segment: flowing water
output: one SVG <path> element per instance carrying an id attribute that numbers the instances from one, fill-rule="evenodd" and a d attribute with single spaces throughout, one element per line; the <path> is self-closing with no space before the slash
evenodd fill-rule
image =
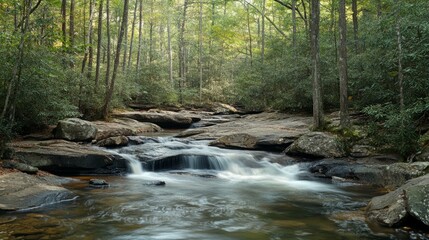
<path id="1" fill-rule="evenodd" d="M 66 186 L 80 196 L 76 201 L 56 204 L 48 207 L 0 216 L 0 239 L 217 239 L 407 239 L 409 235 L 399 232 L 390 232 L 385 229 L 370 230 L 364 220 L 363 209 L 370 197 L 381 194 L 376 189 L 350 184 L 337 184 L 312 178 L 305 170 L 305 165 L 281 165 L 276 162 L 291 162 L 286 156 L 264 152 L 228 150 L 208 146 L 206 142 L 192 142 L 166 137 L 157 138 L 138 138 L 134 139 L 138 144 L 113 151 L 129 161 L 130 175 L 123 177 L 104 177 L 111 185 L 107 188 L 90 188 L 86 181 L 80 181 Z M 160 181 L 166 182 L 166 186 L 155 186 Z M 81 180 L 87 180 L 91 177 L 80 177 Z"/>

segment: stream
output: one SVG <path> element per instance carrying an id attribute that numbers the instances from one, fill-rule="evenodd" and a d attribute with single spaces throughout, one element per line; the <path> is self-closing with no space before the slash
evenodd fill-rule
<path id="1" fill-rule="evenodd" d="M 385 229 L 370 229 L 364 221 L 364 208 L 371 197 L 381 194 L 379 190 L 365 186 L 347 183 L 333 183 L 329 180 L 315 179 L 307 172 L 305 163 L 299 164 L 285 164 L 294 160 L 283 155 L 257 151 L 231 150 L 208 146 L 208 142 L 181 140 L 170 137 L 136 138 L 132 141 L 138 144 L 110 151 L 120 155 L 128 161 L 130 174 L 126 176 L 99 177 L 111 183 L 109 188 L 93 188 L 88 186 L 87 181 L 95 176 L 81 176 L 76 178 L 86 181 L 77 181 L 66 186 L 79 195 L 78 199 L 37 209 L 7 214 L 6 218 L 14 220 L 8 223 L 0 218 L 0 239 L 183 239 L 259 239 L 409 239 L 409 235 L 404 232 Z M 165 186 L 153 185 L 160 181 L 165 182 Z M 13 238 L 8 237 L 11 230 Z"/>

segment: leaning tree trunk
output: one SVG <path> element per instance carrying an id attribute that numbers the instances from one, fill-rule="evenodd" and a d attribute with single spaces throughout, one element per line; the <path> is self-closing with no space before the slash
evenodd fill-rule
<path id="1" fill-rule="evenodd" d="M 114 65 L 112 77 L 109 88 L 107 89 L 104 103 L 102 111 L 103 117 L 105 119 L 107 118 L 110 104 L 113 94 L 115 82 L 119 66 L 120 59 L 120 55 L 122 44 L 123 38 L 124 38 L 126 22 L 128 21 L 128 8 L 129 0 L 124 0 L 124 7 L 121 26 L 118 38 L 117 47 L 115 55 Z"/>

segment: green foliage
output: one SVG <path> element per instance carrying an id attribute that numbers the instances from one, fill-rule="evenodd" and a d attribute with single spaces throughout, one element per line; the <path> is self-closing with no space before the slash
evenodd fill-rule
<path id="1" fill-rule="evenodd" d="M 5 152 L 7 145 L 8 141 L 9 143 L 13 136 L 13 129 L 12 131 L 13 126 L 9 123 L 11 122 L 7 122 L 4 120 L 0 119 L 0 160 L 2 157 L 4 152 Z"/>
<path id="2" fill-rule="evenodd" d="M 375 144 L 379 145 L 383 145 L 389 149 L 397 152 L 405 157 L 417 151 L 419 146 L 418 144 L 419 136 L 416 130 L 415 122 L 413 118 L 414 114 L 412 114 L 415 109 L 411 108 L 403 111 L 398 110 L 397 106 L 390 104 L 384 105 L 373 105 L 364 109 L 364 112 L 370 116 L 373 122 L 369 126 L 369 131 L 370 135 L 373 139 Z"/>

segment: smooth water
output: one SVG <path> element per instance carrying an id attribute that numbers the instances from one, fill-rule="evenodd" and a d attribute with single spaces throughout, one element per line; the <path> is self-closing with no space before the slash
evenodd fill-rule
<path id="1" fill-rule="evenodd" d="M 191 142 L 165 138 L 139 139 L 143 143 L 113 151 L 128 160 L 131 174 L 125 177 L 103 177 L 111 184 L 109 188 L 99 189 L 89 187 L 86 181 L 80 181 L 66 186 L 80 196 L 73 202 L 62 203 L 26 212 L 0 215 L 0 239 L 217 239 L 394 239 L 408 239 L 408 235 L 383 229 L 373 231 L 365 224 L 363 209 L 372 196 L 380 194 L 377 190 L 357 185 L 338 185 L 313 179 L 305 170 L 304 165 L 291 165 L 285 166 L 275 163 L 285 161 L 285 156 L 267 153 L 220 149 L 208 146 L 206 142 Z M 154 181 L 166 181 L 166 186 L 154 186 L 149 184 Z M 87 180 L 91 177 L 79 177 L 83 180 Z M 143 166 L 140 161 L 146 162 Z"/>

